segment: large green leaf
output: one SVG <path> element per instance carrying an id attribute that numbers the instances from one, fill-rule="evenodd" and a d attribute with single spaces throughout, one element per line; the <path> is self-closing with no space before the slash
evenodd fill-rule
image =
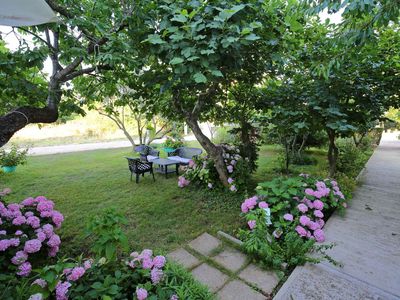
<path id="1" fill-rule="evenodd" d="M 193 77 L 196 83 L 206 83 L 207 81 L 206 75 L 205 77 L 202 73 L 198 72 L 194 74 Z"/>

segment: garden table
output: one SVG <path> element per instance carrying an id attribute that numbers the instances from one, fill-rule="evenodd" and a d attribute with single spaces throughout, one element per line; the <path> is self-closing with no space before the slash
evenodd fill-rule
<path id="1" fill-rule="evenodd" d="M 157 158 L 159 159 L 152 160 L 152 163 L 159 166 L 155 169 L 156 171 L 157 172 L 165 174 L 166 179 L 168 175 L 170 173 L 176 172 L 177 176 L 179 174 L 178 171 L 180 163 L 180 162 L 171 159 Z M 172 166 L 170 165 L 175 165 L 175 170 L 168 170 L 168 166 Z"/>

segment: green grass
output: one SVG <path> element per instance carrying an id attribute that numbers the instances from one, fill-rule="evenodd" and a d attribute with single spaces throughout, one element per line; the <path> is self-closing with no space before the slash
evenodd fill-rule
<path id="1" fill-rule="evenodd" d="M 89 246 L 84 231 L 86 223 L 92 216 L 100 214 L 106 207 L 116 207 L 128 218 L 128 224 L 124 227 L 132 249 L 139 250 L 145 248 L 150 248 L 160 251 L 169 251 L 196 237 L 206 231 L 214 234 L 219 230 L 233 232 L 240 224 L 239 214 L 242 197 L 228 192 L 224 194 L 187 188 L 183 189 L 178 188 L 176 175 L 171 174 L 167 180 L 162 174 L 156 174 L 155 184 L 148 174 L 140 179 L 140 183 L 130 182 L 127 161 L 122 157 L 132 155 L 129 148 L 121 149 L 99 150 L 74 153 L 29 157 L 27 165 L 18 167 L 16 173 L 6 174 L 0 173 L 0 187 L 10 187 L 14 192 L 7 198 L 7 202 L 19 202 L 30 196 L 44 195 L 56 203 L 56 208 L 66 216 L 61 231 L 64 249 L 78 254 Z M 260 150 L 259 169 L 253 177 L 254 182 L 265 181 L 277 175 L 273 170 L 279 166 L 276 162 L 277 147 L 265 146 Z M 296 167 L 294 173 L 305 172 L 317 173 L 326 166 L 324 152 L 314 152 L 320 164 L 312 166 Z"/>

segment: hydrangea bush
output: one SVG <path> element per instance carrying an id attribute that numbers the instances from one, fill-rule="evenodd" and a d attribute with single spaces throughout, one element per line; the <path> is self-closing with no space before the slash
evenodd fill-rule
<path id="1" fill-rule="evenodd" d="M 15 273 L 19 276 L 28 276 L 31 272 L 32 268 L 32 264 L 41 262 L 48 257 L 54 257 L 59 250 L 61 242 L 60 238 L 55 231 L 60 228 L 64 218 L 62 214 L 54 209 L 54 203 L 42 196 L 34 198 L 28 198 L 24 200 L 19 204 L 15 203 L 7 204 L 0 200 L 0 269 L 2 274 L 6 274 Z"/>
<path id="2" fill-rule="evenodd" d="M 71 262 L 71 259 L 65 259 L 60 261 L 55 265 L 44 267 L 39 273 L 39 277 L 32 282 L 29 292 L 30 300 L 49 299 L 63 300 L 74 299 L 82 300 L 91 299 L 128 299 L 139 300 L 152 299 L 167 300 L 190 299 L 213 299 L 212 295 L 207 289 L 196 282 L 186 270 L 167 261 L 163 255 L 154 255 L 152 250 L 146 249 L 140 253 L 132 252 L 129 257 L 122 259 L 109 260 L 104 257 L 96 259 L 79 260 L 80 262 Z"/>
<path id="3" fill-rule="evenodd" d="M 56 265 L 43 268 L 40 274 L 40 278 L 33 281 L 31 291 L 32 295 L 31 298 L 37 297 L 46 298 L 54 298 L 58 300 L 77 299 L 135 299 L 142 300 L 152 298 L 157 295 L 156 299 L 178 299 L 178 297 L 173 289 L 169 289 L 165 287 L 165 276 L 166 258 L 163 256 L 154 256 L 151 250 L 146 249 L 139 253 L 135 252 L 131 253 L 129 257 L 121 260 L 107 260 L 105 257 L 95 260 L 88 259 L 80 263 L 72 263 L 67 260 L 61 261 Z"/>
<path id="4" fill-rule="evenodd" d="M 305 174 L 299 176 L 290 179 L 278 178 L 268 182 L 260 183 L 256 189 L 257 195 L 246 199 L 241 206 L 242 214 L 247 223 L 247 229 L 239 230 L 239 236 L 244 242 L 244 247 L 247 252 L 256 256 L 267 265 L 279 268 L 285 263 L 291 266 L 302 264 L 308 261 L 317 262 L 321 259 L 308 256 L 309 251 L 321 252 L 322 258 L 330 259 L 323 250 L 333 245 L 318 245 L 325 241 L 324 225 L 326 220 L 335 209 L 344 209 L 346 205 L 345 198 L 336 181 L 327 179 L 323 180 L 311 177 Z"/>
<path id="5" fill-rule="evenodd" d="M 216 168 L 212 159 L 207 156 L 204 156 L 193 159 L 186 168 L 185 173 L 178 178 L 178 186 L 182 188 L 192 183 L 208 189 L 222 188 Z M 245 189 L 249 175 L 249 165 L 248 161 L 242 158 L 238 147 L 226 144 L 221 145 L 223 151 L 223 155 L 228 175 L 229 190 L 232 192 Z"/>

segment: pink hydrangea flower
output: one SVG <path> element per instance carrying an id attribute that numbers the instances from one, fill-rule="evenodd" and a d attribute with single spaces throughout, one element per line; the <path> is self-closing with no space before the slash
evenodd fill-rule
<path id="1" fill-rule="evenodd" d="M 301 203 L 297 206 L 297 207 L 299 211 L 302 211 L 300 212 L 304 213 L 308 211 L 308 208 L 305 204 Z"/>
<path id="2" fill-rule="evenodd" d="M 153 251 L 150 249 L 146 249 L 142 250 L 142 251 L 140 255 L 141 258 L 151 258 L 152 254 L 153 256 Z"/>
<path id="3" fill-rule="evenodd" d="M 318 222 L 316 222 L 310 221 L 306 224 L 308 228 L 314 231 L 315 230 L 320 228 L 320 226 Z"/>
<path id="4" fill-rule="evenodd" d="M 151 271 L 151 280 L 153 284 L 158 284 L 161 280 L 163 276 L 163 274 L 162 270 L 161 270 L 157 268 L 153 268 Z"/>
<path id="5" fill-rule="evenodd" d="M 231 185 L 230 189 L 232 192 L 236 192 L 237 190 L 237 189 L 235 185 Z"/>
<path id="6" fill-rule="evenodd" d="M 25 213 L 25 217 L 27 218 L 35 215 L 34 214 L 34 213 L 30 211 L 29 211 Z"/>
<path id="7" fill-rule="evenodd" d="M 59 212 L 57 211 L 53 211 L 52 214 L 51 218 L 52 218 L 53 223 L 55 224 L 57 228 L 60 228 L 61 225 L 64 220 L 64 216 Z"/>
<path id="8" fill-rule="evenodd" d="M 233 167 L 232 165 L 228 165 L 227 168 L 228 173 L 233 173 L 234 168 Z"/>
<path id="9" fill-rule="evenodd" d="M 144 300 L 148 297 L 148 293 L 146 289 L 142 288 L 137 288 L 136 293 L 137 299 L 140 300 Z"/>
<path id="10" fill-rule="evenodd" d="M 229 184 L 232 184 L 234 180 L 230 177 L 229 177 L 227 181 L 228 181 Z"/>
<path id="11" fill-rule="evenodd" d="M 39 241 L 44 242 L 46 239 L 47 238 L 45 233 L 42 231 L 38 231 L 36 235 L 38 240 L 41 240 Z"/>
<path id="12" fill-rule="evenodd" d="M 170 300 L 179 300 L 178 296 L 175 294 L 171 296 Z"/>
<path id="13" fill-rule="evenodd" d="M 31 227 L 35 229 L 40 227 L 40 219 L 37 217 L 35 216 L 31 216 L 27 218 L 26 223 L 26 224 L 31 226 Z"/>
<path id="14" fill-rule="evenodd" d="M 302 237 L 303 237 L 307 236 L 307 232 L 303 227 L 298 225 L 297 227 L 296 225 L 295 231 Z"/>
<path id="15" fill-rule="evenodd" d="M 46 234 L 47 238 L 50 238 L 53 234 L 53 226 L 50 224 L 46 224 L 42 226 L 42 229 L 45 234 Z"/>
<path id="16" fill-rule="evenodd" d="M 27 198 L 21 202 L 24 206 L 34 206 L 32 205 L 36 204 L 36 202 L 34 198 L 30 197 L 28 198 Z"/>
<path id="17" fill-rule="evenodd" d="M 76 281 L 84 275 L 85 271 L 86 270 L 82 267 L 74 267 L 71 272 L 67 277 L 68 280 L 71 281 Z"/>
<path id="18" fill-rule="evenodd" d="M 38 203 L 36 208 L 38 212 L 48 211 L 52 211 L 54 208 L 54 202 L 45 198 L 38 201 L 40 202 Z M 39 197 L 35 198 L 38 199 Z"/>
<path id="19" fill-rule="evenodd" d="M 314 208 L 318 210 L 322 210 L 324 206 L 324 203 L 320 200 L 315 200 L 313 203 Z"/>
<path id="20" fill-rule="evenodd" d="M 305 226 L 310 222 L 310 218 L 308 216 L 302 215 L 299 219 L 300 224 L 304 226 Z"/>
<path id="21" fill-rule="evenodd" d="M 29 262 L 25 262 L 19 266 L 18 269 L 17 275 L 24 277 L 29 275 L 32 269 L 32 267 L 30 263 Z"/>
<path id="22" fill-rule="evenodd" d="M 317 222 L 319 224 L 320 228 L 323 228 L 325 224 L 324 220 L 322 219 L 317 219 L 316 223 Z"/>
<path id="23" fill-rule="evenodd" d="M 28 255 L 23 251 L 17 251 L 15 255 L 11 260 L 12 263 L 16 265 L 19 265 L 23 263 L 28 259 Z"/>
<path id="24" fill-rule="evenodd" d="M 17 230 L 15 233 L 16 236 L 20 236 L 24 234 L 23 233 L 21 230 Z"/>
<path id="25" fill-rule="evenodd" d="M 251 230 L 253 230 L 256 226 L 256 221 L 255 220 L 251 220 L 247 222 L 248 225 Z"/>
<path id="26" fill-rule="evenodd" d="M 323 230 L 319 229 L 318 229 L 314 231 L 314 234 L 313 234 L 317 242 L 324 242 L 325 240 L 325 235 Z"/>
<path id="27" fill-rule="evenodd" d="M 10 246 L 10 244 L 9 240 L 5 239 L 4 240 L 0 240 L 0 251 L 4 251 L 8 249 Z"/>
<path id="28" fill-rule="evenodd" d="M 147 257 L 143 259 L 142 264 L 142 268 L 145 269 L 151 269 L 153 266 L 153 260 L 151 258 L 147 258 Z"/>
<path id="29" fill-rule="evenodd" d="M 35 279 L 37 280 L 33 281 L 32 285 L 38 285 L 43 288 L 45 288 L 47 286 L 47 282 L 45 280 L 41 279 Z"/>
<path id="30" fill-rule="evenodd" d="M 188 166 L 191 168 L 195 167 L 196 164 L 195 163 L 193 160 L 189 160 Z"/>
<path id="31" fill-rule="evenodd" d="M 48 254 L 50 257 L 55 257 L 59 250 L 59 247 L 57 246 L 55 247 L 53 247 L 49 249 Z"/>
<path id="32" fill-rule="evenodd" d="M 56 300 L 68 300 L 68 295 L 67 297 L 68 290 L 72 283 L 59 281 L 56 287 Z"/>
<path id="33" fill-rule="evenodd" d="M 0 230 L 0 235 L 6 235 L 7 234 L 6 230 Z"/>
<path id="34" fill-rule="evenodd" d="M 314 211 L 314 216 L 319 218 L 323 218 L 324 216 L 325 215 L 321 212 L 323 211 L 317 210 Z"/>
<path id="35" fill-rule="evenodd" d="M 291 222 L 293 221 L 293 215 L 289 213 L 286 213 L 283 217 L 284 220 Z"/>
<path id="36" fill-rule="evenodd" d="M 20 239 L 18 238 L 13 238 L 9 239 L 10 248 L 11 247 L 16 247 L 20 245 Z"/>
<path id="37" fill-rule="evenodd" d="M 88 259 L 89 260 L 84 261 L 84 269 L 87 270 L 91 268 L 92 264 L 92 260 Z"/>
<path id="38" fill-rule="evenodd" d="M 34 253 L 38 252 L 41 248 L 42 245 L 40 240 L 37 239 L 27 240 L 24 246 L 24 251 L 27 253 Z"/>
<path id="39" fill-rule="evenodd" d="M 13 225 L 18 226 L 22 225 L 26 223 L 26 218 L 23 216 L 19 216 L 15 218 L 12 222 Z"/>
<path id="40" fill-rule="evenodd" d="M 241 210 L 243 213 L 247 213 L 249 210 L 249 209 L 245 202 L 244 201 L 241 205 Z"/>
<path id="41" fill-rule="evenodd" d="M 166 262 L 166 260 L 164 256 L 158 255 L 160 256 L 156 256 L 153 260 L 153 265 L 155 268 L 159 268 L 159 269 L 163 268 Z"/>
<path id="42" fill-rule="evenodd" d="M 56 234 L 53 234 L 50 238 L 47 243 L 48 246 L 53 247 L 58 247 L 61 243 L 60 237 Z"/>
<path id="43" fill-rule="evenodd" d="M 304 193 L 305 191 L 305 194 L 309 195 L 314 196 L 314 191 L 310 188 L 306 188 L 308 189 L 305 189 Z"/>
<path id="44" fill-rule="evenodd" d="M 268 204 L 264 201 L 260 201 L 262 202 L 259 202 L 258 207 L 259 205 L 259 208 L 265 209 L 263 208 L 268 208 Z"/>

